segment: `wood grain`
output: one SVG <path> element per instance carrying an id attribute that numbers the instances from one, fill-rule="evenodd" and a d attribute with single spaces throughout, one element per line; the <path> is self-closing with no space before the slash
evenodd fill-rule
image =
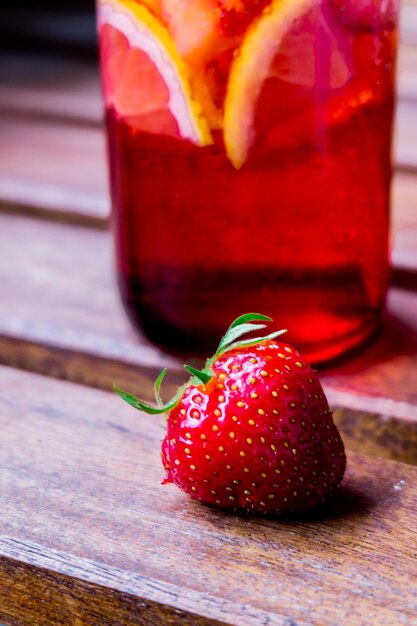
<path id="1" fill-rule="evenodd" d="M 319 512 L 304 518 L 278 520 L 229 515 L 192 501 L 173 486 L 162 486 L 159 444 L 163 430 L 159 421 L 135 411 L 108 393 L 7 368 L 0 368 L 0 426 L 2 434 L 0 461 L 2 512 L 0 523 L 0 620 L 21 626 L 53 624 L 205 624 L 220 623 L 250 626 L 362 624 L 393 625 L 414 622 L 417 606 L 412 580 L 417 576 L 417 557 L 414 525 L 417 499 L 417 469 L 411 466 L 350 454 L 347 476 L 335 499 Z"/>
<path id="2" fill-rule="evenodd" d="M 226 623 L 171 606 L 170 600 L 180 595 L 186 596 L 186 592 L 171 585 L 161 584 L 113 567 L 107 568 L 96 562 L 51 550 L 29 542 L 0 537 L 0 570 L 2 577 L 0 584 L 0 619 L 8 620 L 4 626 L 56 626 L 60 624 L 119 626 L 124 625 L 152 626 L 163 624 L 180 624 L 186 626 L 221 626 Z M 142 591 L 126 592 L 131 577 L 140 583 Z"/>
<path id="3" fill-rule="evenodd" d="M 113 264 L 110 234 L 98 230 L 47 222 L 4 214 L 0 219 L 0 282 L 3 296 L 0 300 L 0 363 L 109 390 L 115 381 L 147 399 L 153 398 L 153 381 L 164 366 L 170 368 L 165 393 L 172 393 L 174 386 L 185 381 L 185 374 L 180 363 L 151 346 L 131 329 L 120 304 L 113 273 Z M 389 298 L 389 312 L 383 333 L 358 354 L 322 373 L 322 380 L 341 429 L 346 433 L 351 448 L 417 464 L 417 297 L 412 290 L 392 289 Z"/>
<path id="4" fill-rule="evenodd" d="M 4 340 L 0 349 L 0 360 L 18 367 L 38 370 L 47 375 L 68 378 L 79 382 L 110 388 L 116 379 L 132 383 L 134 375 L 140 387 L 151 377 L 155 376 L 165 366 L 178 371 L 178 363 L 136 336 L 126 319 L 117 294 L 110 233 L 88 228 L 47 222 L 3 214 L 0 218 L 0 282 L 3 296 L 0 300 L 0 334 Z"/>
<path id="5" fill-rule="evenodd" d="M 28 119 L 18 116 L 0 115 L 0 135 L 2 139 L 0 150 L 0 201 L 2 210 L 32 214 L 45 215 L 51 218 L 79 223 L 86 223 L 103 227 L 107 225 L 110 208 L 107 186 L 107 174 L 105 164 L 105 143 L 102 128 L 75 125 L 48 119 Z"/>

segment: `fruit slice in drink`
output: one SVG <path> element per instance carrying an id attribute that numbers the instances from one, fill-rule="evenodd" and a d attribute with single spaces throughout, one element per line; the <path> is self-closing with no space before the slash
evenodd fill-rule
<path id="1" fill-rule="evenodd" d="M 129 117 L 131 124 L 140 131 L 161 133 L 169 136 L 186 138 L 199 145 L 211 144 L 211 134 L 199 103 L 193 98 L 189 83 L 188 69 L 178 53 L 172 37 L 147 8 L 130 0 L 106 0 L 99 3 L 98 18 L 100 33 L 100 45 L 104 93 L 107 106 L 113 107 L 120 116 Z"/>
<path id="2" fill-rule="evenodd" d="M 320 0 L 273 0 L 269 8 L 251 26 L 231 68 L 225 104 L 224 132 L 226 149 L 231 161 L 238 170 L 245 162 L 256 134 L 255 111 L 263 91 L 269 80 L 278 77 L 286 83 L 286 91 L 282 93 L 282 101 L 276 104 L 281 107 L 281 118 L 294 117 L 298 110 L 302 110 L 304 93 L 310 88 L 334 90 L 341 87 L 348 81 L 350 74 L 348 64 L 338 41 L 320 14 Z M 327 55 L 330 60 L 327 68 L 317 68 L 317 43 L 315 31 L 318 25 L 321 29 L 321 43 L 328 47 Z M 294 99 L 289 96 L 288 83 L 295 86 Z"/>

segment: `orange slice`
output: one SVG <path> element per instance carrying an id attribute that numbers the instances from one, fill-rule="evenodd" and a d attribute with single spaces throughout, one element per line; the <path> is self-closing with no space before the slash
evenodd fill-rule
<path id="1" fill-rule="evenodd" d="M 148 9 L 130 0 L 98 0 L 98 20 L 103 87 L 106 104 L 114 108 L 120 116 L 129 117 L 130 123 L 140 130 L 149 132 L 160 133 L 187 139 L 198 145 L 207 145 L 212 143 L 211 133 L 199 103 L 193 96 L 190 85 L 188 69 L 179 54 L 171 36 Z"/>
<path id="2" fill-rule="evenodd" d="M 224 137 L 227 154 L 237 170 L 244 164 L 255 138 L 254 125 L 256 106 L 265 85 L 270 77 L 279 72 L 279 78 L 289 86 L 289 92 L 293 92 L 295 87 L 300 87 L 306 90 L 322 86 L 317 84 L 315 61 L 315 37 L 316 17 L 313 11 L 319 7 L 321 0 L 274 0 L 252 24 L 232 65 L 225 101 L 224 124 Z M 331 90 L 339 88 L 349 80 L 350 72 L 345 58 L 336 39 L 324 21 L 321 25 L 329 51 L 328 86 Z M 290 100 L 286 105 L 288 109 Z"/>

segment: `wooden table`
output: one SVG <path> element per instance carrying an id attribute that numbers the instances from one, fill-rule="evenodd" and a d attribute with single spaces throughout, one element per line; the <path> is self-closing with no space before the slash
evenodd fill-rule
<path id="1" fill-rule="evenodd" d="M 100 102 L 95 68 L 71 62 L 43 60 L 27 74 L 27 64 L 21 58 L 7 59 L 17 68 L 0 79 L 0 397 L 0 623 L 9 626 L 97 625 L 101 626 L 183 624 L 192 625 L 281 626 L 361 624 L 393 625 L 417 623 L 417 45 L 417 4 L 409 1 L 403 12 L 404 30 L 399 88 L 397 163 L 393 197 L 393 273 L 384 333 L 358 355 L 320 374 L 348 450 L 348 471 L 338 496 L 318 514 L 283 521 L 231 515 L 194 503 L 172 486 L 163 486 L 159 450 L 164 425 L 157 419 L 130 410 L 110 391 L 114 380 L 150 399 L 154 375 L 164 366 L 169 366 L 171 387 L 185 378 L 178 363 L 136 336 L 123 315 L 114 282 Z"/>

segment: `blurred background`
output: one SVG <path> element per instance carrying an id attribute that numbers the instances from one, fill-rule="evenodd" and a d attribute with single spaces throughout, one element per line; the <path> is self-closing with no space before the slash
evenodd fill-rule
<path id="1" fill-rule="evenodd" d="M 87 56 L 94 57 L 96 40 L 94 17 L 94 0 L 64 0 L 57 2 L 50 0 L 39 0 L 34 2 L 29 0 L 3 0 L 2 4 L 0 30 L 2 45 L 10 50 L 26 49 L 39 52 L 57 52 L 74 56 Z"/>
<path id="2" fill-rule="evenodd" d="M 0 12 L 0 201 L 3 208 L 13 210 L 17 208 L 33 213 L 50 211 L 58 215 L 73 214 L 82 221 L 104 223 L 109 213 L 109 205 L 107 188 L 100 85 L 98 75 L 95 17 L 95 5 L 93 0 L 62 0 L 55 2 L 48 0 L 2 0 Z"/>

